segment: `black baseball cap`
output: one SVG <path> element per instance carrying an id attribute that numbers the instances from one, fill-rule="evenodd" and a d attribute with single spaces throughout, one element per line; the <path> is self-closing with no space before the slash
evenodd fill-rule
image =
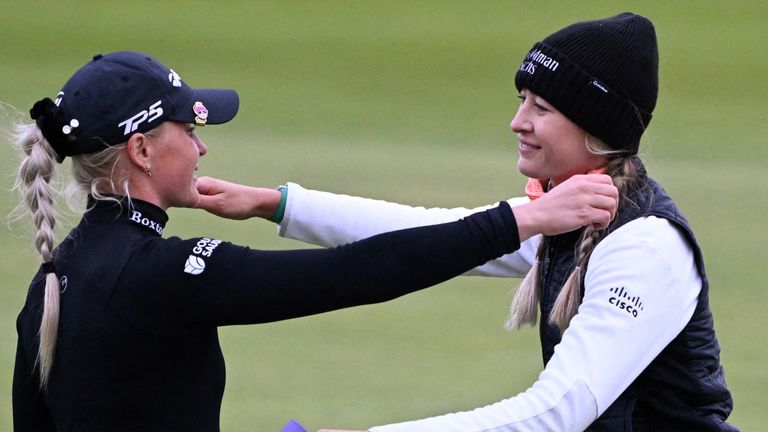
<path id="1" fill-rule="evenodd" d="M 45 98 L 37 102 L 29 112 L 56 152 L 59 163 L 67 156 L 97 152 L 107 147 L 125 142 L 134 133 L 146 132 L 160 125 L 163 121 L 170 120 L 203 126 L 207 124 L 221 124 L 233 119 L 239 109 L 239 96 L 233 89 L 193 89 L 182 80 L 178 73 L 148 55 L 138 52 L 121 51 L 103 55 L 99 54 L 73 74 L 54 100 Z"/>

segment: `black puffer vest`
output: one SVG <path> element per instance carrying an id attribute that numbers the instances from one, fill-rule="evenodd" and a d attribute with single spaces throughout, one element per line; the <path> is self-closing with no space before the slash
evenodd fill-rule
<path id="1" fill-rule="evenodd" d="M 725 384 L 724 373 L 719 361 L 720 348 L 716 338 L 708 298 L 709 287 L 701 251 L 687 221 L 660 185 L 646 176 L 643 186 L 630 195 L 636 205 L 624 204 L 609 229 L 608 233 L 635 219 L 651 215 L 668 219 L 685 235 L 693 249 L 697 266 L 702 279 L 702 285 L 695 311 L 690 321 L 675 339 L 663 350 L 628 388 L 587 430 L 596 431 L 738 431 L 736 427 L 724 422 L 733 408 L 732 397 Z M 577 231 L 544 239 L 540 266 L 541 308 L 540 337 L 544 363 L 548 362 L 561 338 L 559 329 L 547 323 L 553 304 L 565 281 L 575 266 L 575 246 L 582 231 Z"/>

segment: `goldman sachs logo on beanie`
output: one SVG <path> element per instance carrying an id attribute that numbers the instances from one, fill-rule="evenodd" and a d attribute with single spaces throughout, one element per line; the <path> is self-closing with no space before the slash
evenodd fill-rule
<path id="1" fill-rule="evenodd" d="M 536 73 L 537 64 L 546 68 L 553 72 L 555 72 L 560 65 L 559 61 L 543 53 L 541 49 L 532 49 L 529 53 L 521 65 L 519 69 L 521 71 L 532 75 Z M 602 83 L 595 78 L 588 83 L 607 94 L 609 91 L 605 84 Z"/>
<path id="2" fill-rule="evenodd" d="M 559 66 L 559 62 L 543 53 L 540 49 L 535 49 L 530 51 L 520 68 L 521 71 L 531 74 L 534 74 L 536 70 L 537 64 L 541 65 L 554 72 Z"/>

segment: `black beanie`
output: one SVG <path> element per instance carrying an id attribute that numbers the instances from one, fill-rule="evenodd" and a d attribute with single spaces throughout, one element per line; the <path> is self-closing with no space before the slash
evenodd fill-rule
<path id="1" fill-rule="evenodd" d="M 528 89 L 543 98 L 588 133 L 602 140 L 613 149 L 625 150 L 631 154 L 637 154 L 641 135 L 649 123 L 656 104 L 658 89 L 658 55 L 655 31 L 652 23 L 647 18 L 629 13 L 623 13 L 610 18 L 576 23 L 560 30 L 535 44 L 524 60 L 515 77 L 517 90 Z"/>

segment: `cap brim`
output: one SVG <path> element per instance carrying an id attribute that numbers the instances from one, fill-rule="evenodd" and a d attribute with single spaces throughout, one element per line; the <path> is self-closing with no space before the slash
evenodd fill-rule
<path id="1" fill-rule="evenodd" d="M 234 118 L 239 109 L 239 97 L 236 91 L 229 89 L 192 89 L 192 99 L 185 104 L 185 106 L 180 106 L 175 113 L 169 116 L 169 120 L 173 120 L 188 123 L 200 123 L 196 121 L 197 114 L 194 108 L 196 103 L 201 103 L 207 111 L 207 116 L 205 124 L 222 124 L 227 122 Z"/>

